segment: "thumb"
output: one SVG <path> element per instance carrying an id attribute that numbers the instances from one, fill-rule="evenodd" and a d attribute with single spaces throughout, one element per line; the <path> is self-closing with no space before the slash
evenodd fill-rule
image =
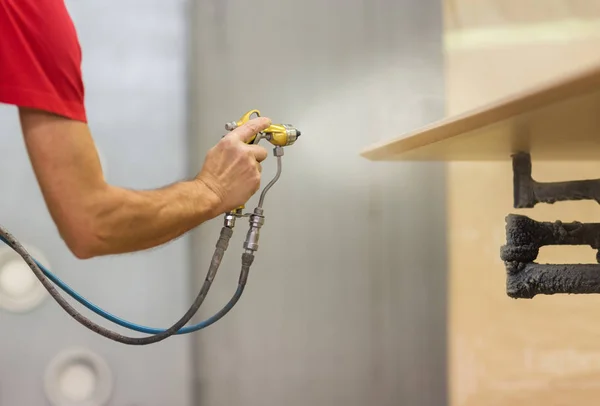
<path id="1" fill-rule="evenodd" d="M 233 130 L 229 135 L 234 138 L 238 139 L 247 144 L 258 133 L 269 127 L 271 124 L 271 120 L 266 117 L 259 117 L 250 120 L 241 126 Z"/>

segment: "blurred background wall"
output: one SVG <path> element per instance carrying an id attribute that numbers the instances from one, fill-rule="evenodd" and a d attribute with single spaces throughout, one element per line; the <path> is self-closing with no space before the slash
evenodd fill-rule
<path id="1" fill-rule="evenodd" d="M 77 347 L 91 351 L 107 362 L 116 382 L 109 406 L 274 405 L 446 405 L 446 307 L 445 178 L 443 166 L 426 164 L 375 165 L 357 156 L 362 147 L 437 119 L 445 113 L 442 41 L 442 4 L 433 1 L 349 0 L 259 1 L 225 0 L 183 1 L 139 0 L 80 2 L 66 0 L 81 38 L 90 123 L 110 183 L 135 188 L 158 187 L 196 174 L 208 149 L 224 134 L 223 124 L 256 107 L 277 122 L 290 122 L 304 131 L 301 139 L 283 156 L 283 176 L 267 197 L 261 243 L 243 299 L 227 317 L 204 332 L 141 348 L 114 344 L 85 330 L 49 300 L 25 314 L 0 310 L 0 406 L 48 405 L 43 388 L 47 367 L 60 352 Z M 56 273 L 91 300 L 125 319 L 156 327 L 169 325 L 184 312 L 203 281 L 222 220 L 204 225 L 189 236 L 149 252 L 77 262 L 64 247 L 45 208 L 26 156 L 14 107 L 0 107 L 0 142 L 6 158 L 0 161 L 1 223 L 43 253 Z M 228 254 L 200 316 L 210 315 L 227 301 L 235 289 L 247 221 L 239 221 Z M 69 392 L 85 386 L 85 373 L 73 371 L 63 388 Z M 275 162 L 271 157 L 264 164 L 265 183 L 274 174 Z"/>
<path id="2" fill-rule="evenodd" d="M 442 5 L 437 1 L 330 0 L 278 1 L 209 0 L 195 3 L 192 118 L 194 139 L 192 169 L 198 168 L 205 153 L 224 132 L 223 124 L 256 107 L 276 122 L 292 122 L 304 132 L 295 145 L 286 149 L 281 179 L 267 196 L 261 242 L 245 294 L 237 308 L 222 322 L 195 336 L 198 402 L 208 405 L 445 405 L 446 398 L 445 180 L 443 166 L 427 164 L 376 165 L 359 157 L 358 152 L 367 145 L 437 119 L 444 114 L 442 34 Z M 208 315 L 229 299 L 235 289 L 247 221 L 236 225 L 236 232 L 203 314 Z M 200 271 L 207 266 L 221 223 L 217 221 L 199 228 L 193 235 L 193 264 Z M 262 167 L 265 181 L 274 175 L 275 160 L 269 158 Z M 196 289 L 204 278 L 203 271 L 198 272 Z"/>
<path id="3" fill-rule="evenodd" d="M 110 183 L 130 188 L 149 188 L 160 187 L 188 176 L 186 91 L 187 85 L 187 2 L 175 0 L 131 0 L 84 2 L 66 0 L 79 34 L 83 53 L 83 68 L 90 125 Z M 16 108 L 0 105 L 0 148 L 4 156 L 0 161 L 0 221 L 23 242 L 39 250 L 59 277 L 92 301 L 110 312 L 128 320 L 154 327 L 166 327 L 179 318 L 189 306 L 190 246 L 187 237 L 152 251 L 85 261 L 77 261 L 64 246 L 46 209 L 28 161 L 20 131 Z M 186 406 L 194 404 L 191 397 L 192 372 L 191 337 L 180 337 L 147 347 L 133 347 L 117 344 L 88 331 L 68 316 L 47 296 L 45 302 L 25 313 L 14 313 L 0 308 L 0 406 L 49 406 L 44 391 L 45 372 L 58 354 L 76 348 L 92 351 L 108 364 L 115 380 L 111 406 Z M 84 396 L 90 378 L 82 369 L 67 369 L 63 385 L 75 397 Z"/>

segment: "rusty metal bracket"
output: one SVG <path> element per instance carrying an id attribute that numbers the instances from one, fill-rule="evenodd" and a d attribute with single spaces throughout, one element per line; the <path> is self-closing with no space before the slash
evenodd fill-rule
<path id="1" fill-rule="evenodd" d="M 534 262 L 537 258 L 540 247 L 554 245 L 587 245 L 596 250 L 600 249 L 600 223 L 582 223 L 578 222 L 564 223 L 559 221 L 553 222 L 540 222 L 523 215 L 509 214 L 506 218 L 506 232 L 507 240 L 506 245 L 501 247 L 501 258 L 505 263 L 507 274 L 507 295 L 514 298 L 532 298 L 539 294 L 551 295 L 561 293 L 573 294 L 600 293 L 600 264 L 540 264 Z M 600 263 L 600 250 L 596 255 L 596 260 Z"/>
<path id="2" fill-rule="evenodd" d="M 509 214 L 506 218 L 506 245 L 501 247 L 500 255 L 505 265 L 507 274 L 506 287 L 508 296 L 514 298 L 532 298 L 540 294 L 548 295 L 557 294 L 600 294 L 600 250 L 596 254 L 597 264 L 540 264 L 535 262 L 541 246 L 558 245 L 587 245 L 596 250 L 600 249 L 600 223 L 562 222 L 540 222 L 523 215 Z M 512 156 L 513 170 L 514 208 L 532 208 L 539 203 L 551 204 L 559 201 L 594 200 L 600 204 L 600 179 L 545 183 L 536 182 L 532 177 L 532 167 L 530 154 L 518 153 Z"/>
<path id="3" fill-rule="evenodd" d="M 535 181 L 532 177 L 532 166 L 530 154 L 521 152 L 512 155 L 513 175 L 514 203 L 514 208 L 532 208 L 539 203 L 546 203 L 550 204 L 560 201 L 594 200 L 600 204 L 600 179 L 542 183 Z"/>

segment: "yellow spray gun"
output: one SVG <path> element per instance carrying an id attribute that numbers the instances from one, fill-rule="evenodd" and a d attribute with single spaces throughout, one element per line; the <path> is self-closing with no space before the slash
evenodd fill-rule
<path id="1" fill-rule="evenodd" d="M 257 144 L 261 139 L 265 139 L 273 145 L 281 147 L 292 145 L 301 134 L 299 130 L 293 126 L 288 124 L 271 124 L 270 126 L 258 134 L 249 141 L 250 144 Z M 237 121 L 233 121 L 226 124 L 224 128 L 228 131 L 231 131 L 240 126 L 246 123 L 251 119 L 252 115 L 256 114 L 256 117 L 260 117 L 260 110 L 251 110 L 246 113 Z"/>
<path id="2" fill-rule="evenodd" d="M 258 144 L 263 138 L 275 146 L 273 152 L 275 157 L 277 157 L 277 173 L 273 180 L 265 187 L 260 197 L 259 203 L 253 214 L 241 214 L 245 206 L 243 205 L 232 211 L 225 214 L 225 227 L 234 228 L 236 218 L 241 217 L 250 216 L 251 228 L 248 234 L 248 238 L 244 246 L 247 250 L 253 248 L 257 249 L 258 245 L 258 230 L 264 221 L 262 206 L 267 192 L 279 178 L 281 173 L 281 157 L 284 153 L 283 147 L 293 145 L 301 133 L 298 129 L 289 124 L 271 124 L 269 127 L 259 133 L 247 143 Z M 226 131 L 231 131 L 248 122 L 253 116 L 260 117 L 260 110 L 251 110 L 246 113 L 237 121 L 228 122 L 225 126 Z M 257 224 L 253 227 L 253 218 L 256 220 Z"/>

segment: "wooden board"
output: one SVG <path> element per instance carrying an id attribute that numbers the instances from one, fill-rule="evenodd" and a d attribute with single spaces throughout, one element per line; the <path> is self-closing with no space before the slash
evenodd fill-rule
<path id="1" fill-rule="evenodd" d="M 509 160 L 512 153 L 519 151 L 531 152 L 534 160 L 591 160 L 600 159 L 600 64 L 560 78 L 546 84 L 453 117 L 448 118 L 403 136 L 371 146 L 361 152 L 361 156 L 374 161 L 395 161 L 400 160 L 423 161 L 488 161 Z"/>
<path id="2" fill-rule="evenodd" d="M 595 406 L 600 395 L 600 343 L 597 339 L 600 329 L 596 324 L 600 295 L 569 295 L 541 296 L 531 300 L 513 300 L 506 295 L 505 269 L 498 252 L 506 239 L 504 216 L 509 213 L 524 214 L 543 221 L 567 221 L 598 222 L 599 205 L 592 201 L 562 202 L 518 210 L 512 207 L 512 170 L 510 160 L 490 162 L 450 162 L 446 165 L 448 248 L 448 301 L 449 405 L 454 406 L 521 406 L 532 405 L 555 406 L 564 405 Z M 561 78 L 569 78 L 586 67 L 600 66 L 600 25 L 594 22 L 599 16 L 600 1 L 560 0 L 450 0 L 444 4 L 457 6 L 459 12 L 445 15 L 447 19 L 454 17 L 455 22 L 446 33 L 445 55 L 447 110 L 448 116 L 457 116 L 473 109 Z M 534 158 L 533 173 L 536 180 L 549 182 L 599 178 L 599 161 L 552 161 L 536 162 Z M 537 260 L 541 263 L 595 263 L 595 251 L 588 247 L 577 246 L 543 247 Z M 560 121 L 577 130 L 575 115 L 566 115 Z M 581 113 L 585 120 L 594 119 L 598 110 L 591 109 Z"/>

